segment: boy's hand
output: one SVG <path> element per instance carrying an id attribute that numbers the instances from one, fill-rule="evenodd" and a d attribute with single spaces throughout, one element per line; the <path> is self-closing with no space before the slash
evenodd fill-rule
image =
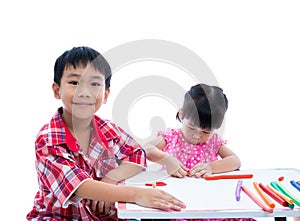
<path id="1" fill-rule="evenodd" d="M 135 203 L 142 206 L 147 207 L 160 209 L 168 211 L 171 210 L 179 211 L 183 208 L 186 208 L 186 205 L 184 203 L 168 193 L 162 190 L 156 189 L 143 188 L 139 188 L 136 195 Z"/>
<path id="2" fill-rule="evenodd" d="M 193 177 L 199 178 L 200 177 L 205 177 L 212 174 L 211 168 L 209 164 L 210 163 L 200 163 L 196 165 L 189 171 L 189 172 L 188 176 Z"/>
<path id="3" fill-rule="evenodd" d="M 168 174 L 169 174 L 175 177 L 181 178 L 187 175 L 189 171 L 179 160 L 172 156 L 168 155 L 166 158 L 165 157 L 161 163 L 166 166 Z"/>
<path id="4" fill-rule="evenodd" d="M 115 208 L 114 203 L 110 202 L 98 201 L 92 201 L 91 209 L 93 212 L 97 212 L 101 214 L 102 215 L 111 213 L 109 212 Z"/>
<path id="5" fill-rule="evenodd" d="M 96 201 L 92 201 L 92 203 L 91 208 L 93 212 L 98 212 L 103 215 L 108 213 L 115 208 L 115 204 L 114 202 Z M 117 182 L 113 180 L 106 177 L 104 177 L 100 180 L 103 182 L 117 185 Z"/>

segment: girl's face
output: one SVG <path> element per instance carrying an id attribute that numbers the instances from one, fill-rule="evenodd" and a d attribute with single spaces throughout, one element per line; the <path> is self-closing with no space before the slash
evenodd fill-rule
<path id="1" fill-rule="evenodd" d="M 195 144 L 199 144 L 207 142 L 211 137 L 213 133 L 213 130 L 203 129 L 194 125 L 191 121 L 187 119 L 183 119 L 183 125 L 181 130 L 184 138 L 188 143 Z"/>
<path id="2" fill-rule="evenodd" d="M 103 102 L 105 102 L 109 94 L 109 89 L 105 90 L 105 79 L 104 75 L 94 68 L 88 64 L 86 67 L 82 67 L 74 68 L 72 65 L 64 70 L 60 86 L 54 83 L 53 85 L 53 89 L 55 97 L 62 100 L 64 111 L 64 115 L 72 116 L 72 118 L 81 119 L 90 119 L 94 114 L 100 107 Z"/>

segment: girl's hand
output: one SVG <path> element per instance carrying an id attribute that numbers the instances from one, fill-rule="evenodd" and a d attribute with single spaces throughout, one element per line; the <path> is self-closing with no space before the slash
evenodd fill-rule
<path id="1" fill-rule="evenodd" d="M 147 207 L 165 210 L 167 211 L 172 210 L 179 211 L 183 208 L 186 208 L 186 205 L 184 203 L 168 193 L 162 190 L 156 189 L 143 188 L 139 188 L 136 195 L 135 203 L 142 206 Z"/>
<path id="2" fill-rule="evenodd" d="M 200 163 L 196 165 L 189 171 L 189 172 L 188 176 L 193 177 L 199 178 L 200 177 L 204 177 L 208 176 L 212 174 L 211 168 L 209 164 L 210 163 Z"/>
<path id="3" fill-rule="evenodd" d="M 175 177 L 181 178 L 187 175 L 189 171 L 179 160 L 172 156 L 169 155 L 163 160 L 162 164 L 166 166 L 168 174 Z"/>

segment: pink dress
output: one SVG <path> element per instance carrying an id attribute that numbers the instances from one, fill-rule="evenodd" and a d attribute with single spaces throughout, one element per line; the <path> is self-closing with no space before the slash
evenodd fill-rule
<path id="1" fill-rule="evenodd" d="M 163 136 L 167 144 L 163 151 L 173 156 L 179 160 L 189 169 L 190 169 L 194 166 L 199 163 L 205 163 L 219 160 L 218 159 L 218 153 L 221 146 L 227 142 L 219 138 L 218 134 L 213 134 L 210 140 L 204 143 L 194 145 L 194 144 L 187 143 L 183 137 L 180 129 L 167 129 L 164 131 L 157 134 Z"/>
<path id="2" fill-rule="evenodd" d="M 221 146 L 227 142 L 221 139 L 216 133 L 212 135 L 211 139 L 205 143 L 197 144 L 198 145 L 191 144 L 185 141 L 183 137 L 180 129 L 171 129 L 169 128 L 164 131 L 161 131 L 157 134 L 163 136 L 166 142 L 166 147 L 162 150 L 173 156 L 179 160 L 189 169 L 190 169 L 194 166 L 199 163 L 205 163 L 219 160 L 218 159 L 218 153 Z M 182 221 L 190 221 L 188 220 L 195 221 L 256 221 L 252 218 L 219 218 L 209 219 L 205 219 L 175 219 Z M 174 219 L 171 220 L 174 221 Z"/>

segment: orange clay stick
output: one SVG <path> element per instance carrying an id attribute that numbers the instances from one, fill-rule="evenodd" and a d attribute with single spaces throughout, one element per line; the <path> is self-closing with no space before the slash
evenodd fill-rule
<path id="1" fill-rule="evenodd" d="M 273 192 L 288 203 L 291 204 L 295 203 L 294 202 L 293 199 L 290 198 L 278 191 L 273 187 L 269 184 L 267 184 L 267 187 Z"/>
<path id="2" fill-rule="evenodd" d="M 259 183 L 259 187 L 266 193 L 279 203 L 283 206 L 287 207 L 289 204 L 284 200 L 272 191 L 270 190 L 272 189 L 270 189 L 262 184 L 263 183 Z"/>
<path id="3" fill-rule="evenodd" d="M 262 211 L 265 211 L 269 213 L 273 213 L 273 208 L 271 208 L 265 204 L 256 197 L 248 188 L 243 185 L 241 187 L 242 189 L 250 198 L 251 199 L 260 207 L 264 210 Z"/>
<path id="4" fill-rule="evenodd" d="M 272 208 L 275 208 L 275 205 L 270 199 L 262 190 L 259 186 L 258 182 L 253 182 L 253 184 L 256 190 L 261 197 L 268 206 Z"/>

